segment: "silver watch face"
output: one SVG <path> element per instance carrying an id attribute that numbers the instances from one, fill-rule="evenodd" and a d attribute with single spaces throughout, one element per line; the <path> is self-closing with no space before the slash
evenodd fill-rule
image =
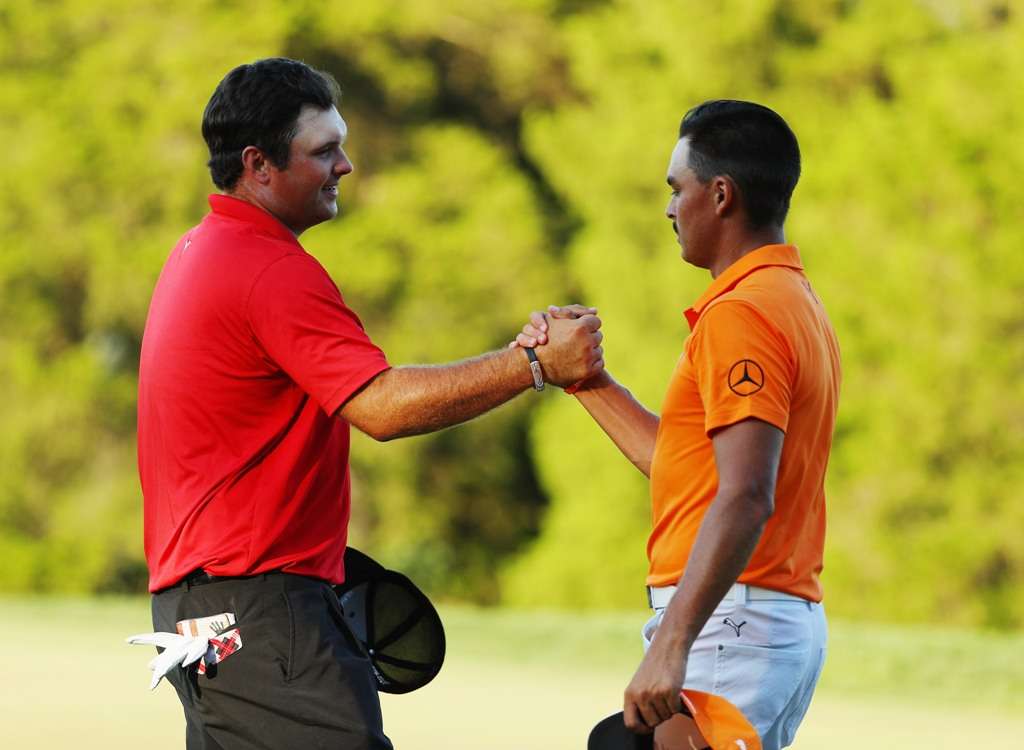
<path id="1" fill-rule="evenodd" d="M 530 366 L 534 382 L 534 389 L 538 391 L 543 391 L 545 384 L 541 367 L 540 362 L 534 359 L 530 361 Z"/>

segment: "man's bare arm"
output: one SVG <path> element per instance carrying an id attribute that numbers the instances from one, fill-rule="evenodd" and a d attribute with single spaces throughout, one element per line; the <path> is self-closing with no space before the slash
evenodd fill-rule
<path id="1" fill-rule="evenodd" d="M 444 365 L 395 367 L 380 374 L 349 399 L 339 410 L 340 416 L 373 438 L 384 441 L 400 437 L 426 433 L 464 422 L 500 405 L 533 385 L 529 361 L 522 350 L 507 349 Z M 551 344 L 536 352 L 547 382 L 565 386 L 580 377 L 591 377 L 603 369 L 603 351 L 601 347 L 600 320 L 593 315 L 574 320 L 560 321 L 550 332 Z"/>
<path id="2" fill-rule="evenodd" d="M 381 441 L 430 432 L 464 422 L 502 404 L 532 386 L 533 381 L 525 353 L 508 351 L 488 353 L 471 359 L 445 365 L 396 367 L 382 373 L 351 398 L 340 410 L 341 416 L 366 434 Z"/>
<path id="3" fill-rule="evenodd" d="M 628 460 L 646 476 L 650 477 L 652 460 L 660 418 L 637 401 L 627 389 L 615 381 L 609 372 L 603 371 L 585 382 L 575 393 L 577 399 Z"/>
<path id="4" fill-rule="evenodd" d="M 772 425 L 752 418 L 719 430 L 712 437 L 719 480 L 718 491 L 703 520 L 677 591 L 669 603 L 651 646 L 626 692 L 624 700 L 625 722 L 633 731 L 647 731 L 679 710 L 679 688 L 684 677 L 688 652 L 715 608 L 744 570 L 774 510 L 774 494 L 785 433 Z"/>
<path id="5" fill-rule="evenodd" d="M 608 372 L 604 372 L 588 380 L 574 392 L 577 399 L 628 460 L 649 478 L 660 418 L 635 399 L 628 389 L 616 382 Z M 563 306 L 550 306 L 547 313 L 531 312 L 530 320 L 510 346 L 531 347 L 548 344 L 548 315 L 552 319 L 573 319 L 583 315 L 596 313 L 596 309 L 575 304 Z"/>

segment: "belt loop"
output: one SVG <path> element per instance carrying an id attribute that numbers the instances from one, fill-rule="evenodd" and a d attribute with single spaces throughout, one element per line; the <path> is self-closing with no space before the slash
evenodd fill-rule
<path id="1" fill-rule="evenodd" d="M 733 587 L 734 591 L 734 603 L 746 605 L 749 599 L 749 591 L 747 585 L 740 583 L 735 583 Z"/>

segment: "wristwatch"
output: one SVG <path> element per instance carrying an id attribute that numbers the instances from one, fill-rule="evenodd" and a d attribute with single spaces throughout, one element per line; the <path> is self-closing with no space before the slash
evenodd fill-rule
<path id="1" fill-rule="evenodd" d="M 529 363 L 534 382 L 533 386 L 536 391 L 540 391 L 544 390 L 545 384 L 542 368 L 540 363 L 533 348 L 528 347 L 524 347 Z"/>

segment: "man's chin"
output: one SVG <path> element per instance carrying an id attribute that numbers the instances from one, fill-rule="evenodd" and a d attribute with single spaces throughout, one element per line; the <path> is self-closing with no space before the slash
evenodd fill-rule
<path id="1" fill-rule="evenodd" d="M 318 214 L 318 223 L 321 222 L 329 221 L 337 217 L 339 210 L 337 202 L 329 202 L 325 201 Z"/>
<path id="2" fill-rule="evenodd" d="M 685 262 L 696 267 L 701 268 L 705 267 L 701 263 L 688 252 L 686 247 L 681 245 L 680 254 L 680 258 Z"/>

